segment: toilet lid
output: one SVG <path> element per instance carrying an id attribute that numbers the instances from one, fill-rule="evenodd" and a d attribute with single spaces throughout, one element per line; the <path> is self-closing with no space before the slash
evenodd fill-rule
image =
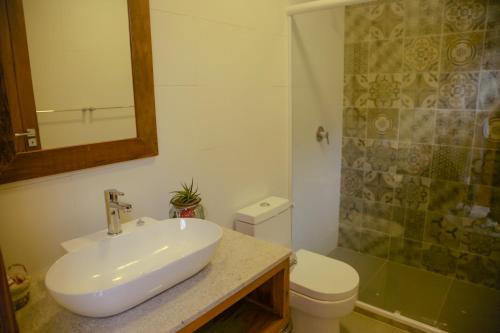
<path id="1" fill-rule="evenodd" d="M 296 252 L 297 264 L 292 267 L 290 275 L 290 289 L 296 292 L 307 296 L 314 299 L 325 301 L 337 301 L 346 299 L 356 294 L 358 289 L 359 281 L 359 276 L 356 270 L 349 265 L 340 261 L 302 249 Z"/>

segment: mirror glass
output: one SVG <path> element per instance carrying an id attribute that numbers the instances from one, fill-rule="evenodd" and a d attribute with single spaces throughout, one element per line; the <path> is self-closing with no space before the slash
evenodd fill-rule
<path id="1" fill-rule="evenodd" d="M 48 149 L 131 138 L 136 138 L 136 123 L 135 116 L 127 0 L 23 0 L 24 12 L 31 70 L 41 145 L 42 149 Z"/>

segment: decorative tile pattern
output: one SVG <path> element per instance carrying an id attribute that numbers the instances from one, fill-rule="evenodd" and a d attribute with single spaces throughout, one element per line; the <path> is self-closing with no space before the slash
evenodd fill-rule
<path id="1" fill-rule="evenodd" d="M 350 6 L 346 8 L 345 17 L 345 30 L 346 34 L 345 38 L 347 42 L 360 42 L 368 40 L 370 36 L 369 31 L 371 25 L 371 21 L 370 12 L 373 6 Z"/>
<path id="2" fill-rule="evenodd" d="M 395 189 L 394 196 L 394 204 L 399 206 L 416 210 L 423 210 L 427 209 L 428 204 L 430 196 L 430 191 L 431 179 L 422 177 L 405 176 L 403 179 Z"/>
<path id="3" fill-rule="evenodd" d="M 471 171 L 471 183 L 475 184 L 492 185 L 490 186 L 500 187 L 500 150 L 496 150 L 474 149 L 472 154 Z"/>
<path id="4" fill-rule="evenodd" d="M 428 145 L 414 144 L 400 143 L 398 151 L 398 167 L 397 172 L 403 174 L 413 175 L 426 177 L 430 177 L 430 172 L 432 156 L 432 146 Z"/>
<path id="5" fill-rule="evenodd" d="M 500 111 L 500 72 L 482 72 L 481 75 L 480 85 L 479 100 L 479 108 L 483 110 L 489 110 L 490 108 L 494 108 Z"/>
<path id="6" fill-rule="evenodd" d="M 498 275 L 498 272 L 500 268 L 500 262 L 485 257 L 464 253 L 459 256 L 456 277 L 459 279 L 468 281 L 474 283 L 482 284 L 489 287 L 496 288 L 500 288 L 500 279 Z"/>
<path id="7" fill-rule="evenodd" d="M 365 144 L 363 139 L 355 138 L 344 137 L 342 140 L 342 167 L 347 168 L 360 169 L 364 169 L 365 159 Z"/>
<path id="8" fill-rule="evenodd" d="M 479 73 L 442 73 L 440 76 L 439 101 L 439 107 L 447 109 L 475 109 L 478 92 L 478 85 Z"/>
<path id="9" fill-rule="evenodd" d="M 463 214 L 464 208 L 468 201 L 468 187 L 465 183 L 443 181 L 439 180 L 433 180 L 431 184 L 429 208 L 430 210 L 459 215 Z"/>
<path id="10" fill-rule="evenodd" d="M 444 16 L 444 32 L 455 32 L 470 31 L 484 29 L 485 23 L 486 8 L 487 0 L 447 0 L 445 5 Z"/>
<path id="11" fill-rule="evenodd" d="M 341 183 L 341 194 L 346 196 L 350 196 L 360 198 L 362 197 L 363 185 L 363 171 L 351 169 L 342 168 Z"/>
<path id="12" fill-rule="evenodd" d="M 368 73 L 368 55 L 369 43 L 354 43 L 352 44 L 346 44 L 344 52 L 344 74 L 364 74 Z"/>
<path id="13" fill-rule="evenodd" d="M 435 71 L 438 70 L 439 62 L 439 55 L 440 39 L 437 37 L 417 37 L 419 38 L 406 39 L 404 43 L 404 70 L 412 72 L 414 71 L 421 72 Z"/>
<path id="14" fill-rule="evenodd" d="M 469 146 L 471 145 L 474 132 L 474 126 L 475 116 L 474 112 L 468 111 L 461 112 L 445 110 L 440 110 L 437 112 L 436 127 L 436 131 L 435 144 L 450 145 Z"/>
<path id="15" fill-rule="evenodd" d="M 456 181 L 467 181 L 469 176 L 470 154 L 470 149 L 466 148 L 449 146 L 434 146 L 433 152 L 432 163 L 431 178 Z"/>
<path id="16" fill-rule="evenodd" d="M 419 241 L 423 240 L 424 229 L 425 225 L 425 220 L 426 216 L 425 211 L 410 209 L 406 209 L 405 214 L 405 229 L 404 236 L 405 238 Z"/>
<path id="17" fill-rule="evenodd" d="M 500 149 L 500 114 L 497 110 L 497 112 L 476 112 L 476 128 L 474 138 L 474 146 L 480 148 Z M 485 135 L 483 130 L 485 121 L 489 123 L 490 132 L 488 137 L 483 136 Z"/>
<path id="18" fill-rule="evenodd" d="M 397 150 L 397 145 L 394 141 L 371 140 L 366 140 L 366 162 L 365 169 L 368 171 L 396 172 Z"/>
<path id="19" fill-rule="evenodd" d="M 436 13 L 442 13 L 443 9 L 441 0 L 407 0 L 405 4 L 405 32 L 406 36 L 415 36 L 433 34 L 439 34 L 441 30 L 442 15 L 436 15 Z"/>
<path id="20" fill-rule="evenodd" d="M 404 14 L 404 1 L 396 1 L 394 2 L 380 2 L 375 6 L 373 8 L 371 12 L 372 23 L 369 30 L 372 38 L 377 40 L 401 38 L 403 36 L 404 28 L 403 20 Z"/>
<path id="21" fill-rule="evenodd" d="M 417 267 L 421 265 L 420 264 L 422 253 L 422 243 L 406 239 L 398 238 L 391 238 L 390 247 L 390 252 L 389 256 L 390 260 L 404 264 Z"/>
<path id="22" fill-rule="evenodd" d="M 368 109 L 368 118 L 367 137 L 373 139 L 397 139 L 398 131 L 398 124 L 399 120 L 398 109 Z"/>
<path id="23" fill-rule="evenodd" d="M 456 269 L 458 256 L 458 252 L 449 249 L 444 247 L 424 243 L 422 257 L 422 264 L 427 270 L 444 275 L 454 276 Z"/>
<path id="24" fill-rule="evenodd" d="M 455 249 L 459 248 L 462 235 L 462 218 L 449 214 L 444 214 L 437 212 L 428 212 L 427 215 L 425 229 L 425 235 L 424 237 L 425 241 Z"/>
<path id="25" fill-rule="evenodd" d="M 340 223 L 360 226 L 363 220 L 363 200 L 344 196 L 341 196 L 340 205 Z"/>
<path id="26" fill-rule="evenodd" d="M 483 59 L 483 69 L 488 70 L 500 70 L 500 14 L 498 20 L 498 28 L 495 30 L 491 30 L 486 32 L 485 39 Z"/>
<path id="27" fill-rule="evenodd" d="M 339 245 L 451 277 L 500 289 L 500 22 L 500 0 L 382 0 L 370 3 L 346 7 L 345 82 L 343 124 L 342 170 Z M 489 125 L 489 136 L 484 135 L 483 126 L 486 121 Z"/>
<path id="28" fill-rule="evenodd" d="M 483 52 L 483 44 L 484 34 L 482 33 L 466 33 L 446 35 L 443 38 L 443 48 L 441 54 L 441 70 L 445 72 L 458 71 L 470 71 L 479 70 L 481 65 L 481 56 Z"/>
<path id="29" fill-rule="evenodd" d="M 392 203 L 393 197 L 394 188 L 396 184 L 395 175 L 386 173 L 382 173 L 373 171 L 368 171 L 364 177 L 364 181 L 363 198 L 367 200 L 381 202 L 387 204 Z"/>
<path id="30" fill-rule="evenodd" d="M 400 106 L 401 74 L 370 74 L 368 84 L 368 102 L 371 107 L 386 108 L 396 108 Z"/>
<path id="31" fill-rule="evenodd" d="M 402 97 L 401 103 L 402 107 L 411 108 L 434 108 L 437 106 L 438 94 L 438 75 L 434 72 L 428 72 L 424 73 L 405 73 L 402 77 Z"/>
<path id="32" fill-rule="evenodd" d="M 424 110 L 404 109 L 400 109 L 399 138 L 400 142 L 431 143 L 434 141 L 435 120 L 435 110 Z"/>
<path id="33" fill-rule="evenodd" d="M 382 232 L 387 233 L 390 227 L 393 214 L 393 207 L 389 205 L 381 203 L 365 201 L 364 204 L 364 218 L 362 223 L 363 227 L 368 229 Z"/>
<path id="34" fill-rule="evenodd" d="M 370 58 L 369 66 L 372 73 L 376 72 L 379 73 L 394 73 L 401 72 L 403 56 L 403 43 L 401 39 L 391 40 L 375 41 L 370 44 Z"/>
<path id="35" fill-rule="evenodd" d="M 486 28 L 489 29 L 494 30 L 500 28 L 500 4 L 498 1 L 494 0 L 490 0 L 489 2 L 488 0 L 487 19 L 487 23 Z"/>
<path id="36" fill-rule="evenodd" d="M 360 251 L 368 254 L 382 258 L 388 258 L 389 252 L 390 241 L 390 237 L 383 233 L 366 229 L 362 229 L 360 233 L 360 238 L 364 240 L 360 245 Z"/>
<path id="37" fill-rule="evenodd" d="M 345 108 L 343 112 L 343 133 L 342 131 L 343 136 L 351 137 L 366 138 L 366 109 L 352 108 Z"/>
<path id="38" fill-rule="evenodd" d="M 344 107 L 367 107 L 368 91 L 369 87 L 368 78 L 366 75 L 344 75 Z"/>

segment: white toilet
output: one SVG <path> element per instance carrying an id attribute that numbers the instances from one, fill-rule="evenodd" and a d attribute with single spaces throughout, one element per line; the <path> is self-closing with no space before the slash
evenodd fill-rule
<path id="1" fill-rule="evenodd" d="M 293 332 L 339 333 L 339 319 L 351 313 L 354 308 L 358 292 L 359 276 L 355 269 L 343 262 L 305 250 L 301 249 L 296 252 L 296 263 L 290 268 L 290 298 L 291 314 L 293 325 Z M 270 197 L 238 211 L 234 229 L 246 234 L 291 248 L 291 229 L 290 202 L 286 199 L 275 197 Z"/>

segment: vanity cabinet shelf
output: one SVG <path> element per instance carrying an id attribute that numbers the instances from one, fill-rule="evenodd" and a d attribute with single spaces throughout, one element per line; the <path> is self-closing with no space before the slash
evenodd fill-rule
<path id="1" fill-rule="evenodd" d="M 249 332 L 270 333 L 279 332 L 289 322 L 289 259 L 287 258 L 282 261 L 274 268 L 239 291 L 179 331 L 182 333 L 193 332 L 202 333 L 215 332 L 219 333 L 232 332 Z"/>

